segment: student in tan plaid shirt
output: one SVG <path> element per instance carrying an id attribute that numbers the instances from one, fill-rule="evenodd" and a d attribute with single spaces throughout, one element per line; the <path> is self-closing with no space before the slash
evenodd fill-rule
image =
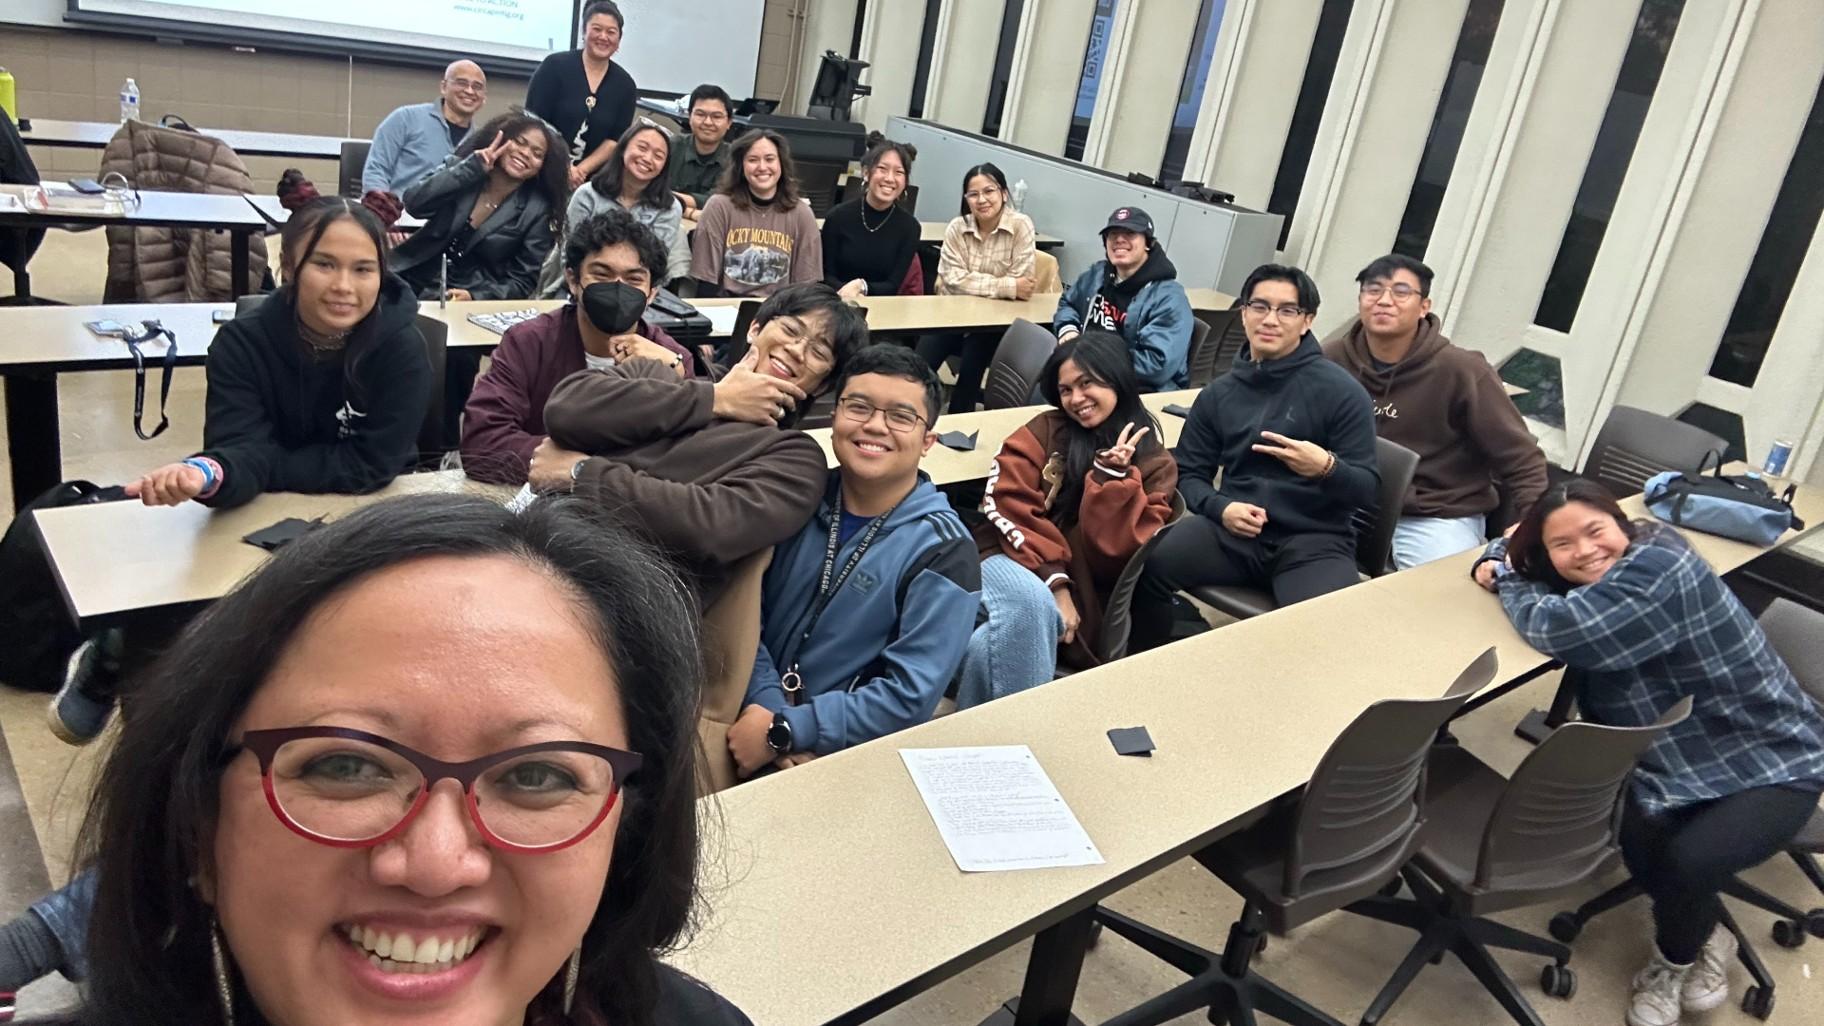
<path id="1" fill-rule="evenodd" d="M 940 294 L 975 295 L 999 299 L 1029 299 L 1035 289 L 1034 258 L 1036 233 L 1031 219 L 1007 205 L 1009 192 L 1003 171 L 990 162 L 970 168 L 965 174 L 960 215 L 948 224 L 940 256 L 935 290 Z M 920 341 L 919 351 L 935 369 L 952 356 L 962 356 L 948 412 L 973 412 L 980 397 L 982 379 L 989 365 L 999 333 L 933 334 Z"/>

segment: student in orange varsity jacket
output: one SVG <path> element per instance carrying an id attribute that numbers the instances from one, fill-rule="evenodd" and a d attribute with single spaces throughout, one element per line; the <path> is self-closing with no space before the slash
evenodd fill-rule
<path id="1" fill-rule="evenodd" d="M 839 468 L 830 473 L 822 501 L 808 525 L 777 547 L 763 581 L 761 637 L 742 714 L 727 733 L 730 752 L 743 776 L 770 766 L 783 769 L 925 721 L 931 716 L 959 662 L 979 609 L 980 583 L 974 544 L 945 497 L 918 468 L 919 458 L 936 441 L 931 429 L 942 393 L 934 372 L 909 348 L 887 344 L 868 347 L 855 356 L 839 383 L 831 437 Z"/>
<path id="2" fill-rule="evenodd" d="M 1103 609 L 1115 582 L 1131 557 L 1170 518 L 1179 469 L 1160 440 L 1158 424 L 1142 404 L 1133 368 L 1119 336 L 1092 330 L 1058 346 L 1040 376 L 1040 389 L 1054 409 L 1039 415 L 1007 440 L 993 465 L 982 507 L 988 521 L 976 530 L 987 622 L 976 629 L 970 642 L 957 695 L 958 707 L 968 707 L 1050 681 L 1060 657 L 1078 669 L 1096 664 Z"/>

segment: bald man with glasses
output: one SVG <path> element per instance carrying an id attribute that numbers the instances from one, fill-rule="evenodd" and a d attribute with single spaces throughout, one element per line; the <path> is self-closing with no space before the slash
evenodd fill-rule
<path id="1" fill-rule="evenodd" d="M 487 77 L 478 64 L 467 59 L 453 62 L 445 69 L 437 101 L 403 106 L 391 112 L 376 128 L 362 177 L 362 192 L 378 190 L 400 196 L 412 185 L 442 164 L 470 129 L 487 96 Z"/>

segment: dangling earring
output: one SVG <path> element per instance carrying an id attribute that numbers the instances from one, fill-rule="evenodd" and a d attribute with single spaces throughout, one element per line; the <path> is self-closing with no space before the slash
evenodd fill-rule
<path id="1" fill-rule="evenodd" d="M 573 952 L 568 962 L 564 981 L 563 1002 L 563 1013 L 567 1016 L 571 1013 L 580 971 L 581 945 Z"/>
<path id="2" fill-rule="evenodd" d="M 225 1026 L 234 1026 L 235 1022 L 233 1003 L 232 985 L 218 921 L 212 917 L 210 925 L 210 939 L 211 953 L 217 991 Z"/>

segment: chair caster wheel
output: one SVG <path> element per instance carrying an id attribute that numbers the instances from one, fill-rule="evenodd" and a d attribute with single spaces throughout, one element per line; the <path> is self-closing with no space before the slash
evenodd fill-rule
<path id="1" fill-rule="evenodd" d="M 1562 912 L 1553 916 L 1548 925 L 1548 931 L 1553 938 L 1562 943 L 1568 944 L 1574 942 L 1583 927 L 1583 923 L 1574 912 Z"/>
<path id="2" fill-rule="evenodd" d="M 1094 948 L 1098 946 L 1100 940 L 1104 930 L 1104 923 L 1099 919 L 1094 919 L 1091 924 L 1086 946 L 1090 948 Z"/>
<path id="3" fill-rule="evenodd" d="M 1757 1019 L 1765 1020 L 1770 1016 L 1775 1004 L 1775 994 L 1773 990 L 1756 985 L 1749 987 L 1743 996 L 1741 1004 L 1743 1011 Z"/>
<path id="4" fill-rule="evenodd" d="M 1569 999 L 1576 993 L 1577 981 L 1575 971 L 1566 966 L 1552 964 L 1544 967 L 1540 975 L 1541 989 L 1548 995 L 1562 999 Z"/>
<path id="5" fill-rule="evenodd" d="M 1807 929 L 1815 937 L 1824 938 L 1824 907 L 1809 911 L 1805 918 Z"/>
<path id="6" fill-rule="evenodd" d="M 1393 898 L 1399 895 L 1403 887 L 1403 880 L 1396 875 L 1378 890 L 1378 895 L 1384 898 Z"/>
<path id="7" fill-rule="evenodd" d="M 1796 948 L 1802 945 L 1808 936 L 1805 922 L 1798 920 L 1776 920 L 1772 926 L 1772 937 L 1776 944 L 1784 948 Z"/>

